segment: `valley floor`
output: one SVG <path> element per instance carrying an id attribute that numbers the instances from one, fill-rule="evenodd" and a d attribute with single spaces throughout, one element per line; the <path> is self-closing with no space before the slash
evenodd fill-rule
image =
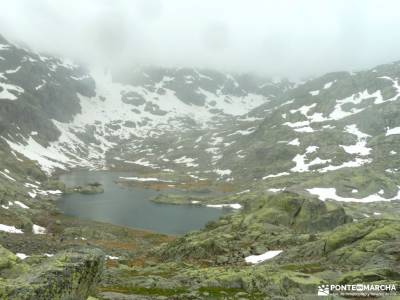
<path id="1" fill-rule="evenodd" d="M 400 244 L 400 224 L 397 220 L 400 202 L 396 201 L 389 203 L 379 202 L 364 204 L 329 201 L 323 202 L 291 192 L 276 193 L 264 195 L 256 193 L 228 193 L 216 200 L 203 199 L 204 204 L 222 200 L 241 203 L 242 208 L 206 225 L 204 229 L 177 237 L 66 216 L 58 212 L 54 205 L 54 199 L 40 201 L 48 201 L 46 234 L 17 234 L 0 232 L 0 245 L 10 251 L 0 263 L 0 276 L 7 279 L 0 281 L 0 294 L 5 299 L 31 299 L 31 291 L 21 282 L 39 281 L 34 275 L 37 270 L 46 270 L 39 276 L 46 276 L 60 267 L 60 257 L 66 256 L 61 263 L 62 268 L 69 268 L 70 261 L 68 257 L 73 256 L 72 261 L 104 261 L 104 269 L 92 272 L 87 262 L 84 267 L 75 265 L 74 269 L 79 275 L 86 274 L 85 282 L 93 282 L 86 292 L 94 299 L 277 299 L 315 299 L 318 286 L 323 283 L 332 282 L 339 284 L 349 283 L 400 284 L 399 254 Z M 260 254 L 277 251 L 277 257 L 263 260 Z M 259 256 L 261 262 L 256 264 L 246 263 L 247 258 Z M 61 287 L 71 295 L 74 291 L 68 290 L 68 280 Z M 20 291 L 18 297 L 10 296 L 14 290 Z M 97 248 L 101 251 L 102 255 L 96 257 Z M 54 291 L 46 286 L 45 290 Z"/>

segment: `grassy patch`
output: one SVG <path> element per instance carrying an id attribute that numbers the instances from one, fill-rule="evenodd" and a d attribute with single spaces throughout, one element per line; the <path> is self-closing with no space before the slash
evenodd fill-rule
<path id="1" fill-rule="evenodd" d="M 148 295 L 149 296 L 153 295 L 162 296 L 170 296 L 182 294 L 186 292 L 187 292 L 187 290 L 182 288 L 171 289 L 151 288 L 137 287 L 117 286 L 114 286 L 110 287 L 102 287 L 97 290 L 100 292 L 114 292 L 126 294 Z"/>
<path id="2" fill-rule="evenodd" d="M 247 292 L 242 289 L 236 288 L 227 288 L 207 287 L 203 287 L 199 289 L 199 292 L 203 294 L 203 295 L 208 294 L 207 298 L 208 297 L 213 298 L 218 297 L 216 298 L 230 299 L 239 293 L 246 293 L 246 295 L 245 299 L 252 299 L 256 300 L 261 299 L 266 299 L 264 298 L 266 297 L 261 294 L 247 294 Z"/>

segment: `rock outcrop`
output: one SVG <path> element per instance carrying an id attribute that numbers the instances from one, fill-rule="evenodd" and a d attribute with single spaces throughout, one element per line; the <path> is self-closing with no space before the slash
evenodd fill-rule
<path id="1" fill-rule="evenodd" d="M 0 275 L 7 274 L 4 279 L 0 278 L 0 299 L 38 300 L 74 299 L 79 300 L 87 299 L 92 292 L 99 281 L 103 270 L 104 256 L 100 250 L 94 249 L 86 249 L 62 252 L 51 258 L 45 259 L 41 264 L 29 266 L 29 264 L 18 260 L 16 256 L 7 250 L 1 247 L 0 250 L 1 255 L 0 262 Z M 19 276 L 15 278 L 11 278 L 6 272 L 19 265 L 24 267 L 19 269 Z"/>
<path id="2" fill-rule="evenodd" d="M 229 215 L 207 225 L 206 230 L 189 234 L 177 240 L 163 250 L 162 257 L 168 259 L 200 259 L 219 264 L 239 263 L 243 261 L 243 257 L 252 254 L 260 254 L 269 249 L 277 249 L 290 247 L 303 244 L 309 240 L 315 233 L 327 231 L 352 221 L 340 205 L 332 203 L 322 202 L 316 199 L 306 198 L 294 193 L 286 192 L 278 195 L 261 197 L 246 204 L 243 213 Z"/>
<path id="3" fill-rule="evenodd" d="M 328 282 L 338 284 L 400 284 L 400 267 L 398 263 L 400 258 L 400 222 L 394 219 L 370 218 L 353 221 L 340 204 L 332 201 L 323 202 L 291 193 L 281 193 L 273 196 L 261 196 L 246 203 L 242 211 L 223 217 L 219 220 L 211 223 L 203 230 L 190 233 L 154 251 L 159 257 L 158 263 L 147 263 L 142 267 L 121 265 L 106 270 L 101 286 L 101 296 L 107 299 L 287 299 L 312 299 L 316 297 L 318 286 Z M 282 250 L 278 256 L 264 259 L 250 265 L 245 258 L 257 256 L 274 250 Z"/>

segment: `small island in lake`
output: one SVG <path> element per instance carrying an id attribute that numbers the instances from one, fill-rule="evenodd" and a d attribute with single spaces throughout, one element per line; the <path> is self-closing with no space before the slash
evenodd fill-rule
<path id="1" fill-rule="evenodd" d="M 80 185 L 67 189 L 66 193 L 72 193 L 91 194 L 95 194 L 104 193 L 104 189 L 102 184 L 98 182 L 92 182 L 94 183 L 89 183 L 84 185 Z"/>

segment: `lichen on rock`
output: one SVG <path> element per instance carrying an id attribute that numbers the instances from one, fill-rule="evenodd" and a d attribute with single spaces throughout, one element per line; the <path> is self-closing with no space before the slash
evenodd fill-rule
<path id="1" fill-rule="evenodd" d="M 4 278 L 0 280 L 0 299 L 13 299 L 26 300 L 39 299 L 48 300 L 67 299 L 86 300 L 89 295 L 93 292 L 96 285 L 99 281 L 103 270 L 104 255 L 99 249 L 86 249 L 60 252 L 60 253 L 38 265 L 32 266 L 30 270 L 22 273 L 17 278 L 8 280 Z M 16 263 L 16 259 L 12 255 L 8 254 L 6 260 L 3 258 L 3 265 L 9 267 Z"/>

